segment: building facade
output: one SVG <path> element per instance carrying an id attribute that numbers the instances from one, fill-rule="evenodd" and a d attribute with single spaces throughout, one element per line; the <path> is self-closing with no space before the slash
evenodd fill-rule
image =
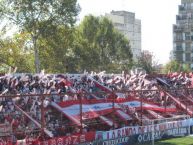
<path id="1" fill-rule="evenodd" d="M 173 59 L 181 63 L 182 64 L 188 64 L 192 69 L 193 67 L 193 0 L 181 0 L 181 5 L 179 5 L 178 10 L 179 11 L 177 16 L 176 17 L 176 23 L 177 24 L 173 25 L 173 46 L 172 59 Z"/>
<path id="2" fill-rule="evenodd" d="M 126 36 L 126 37 L 130 42 L 131 49 L 133 54 L 133 59 L 136 60 L 140 56 L 141 52 L 141 20 L 135 18 L 135 13 L 124 11 L 111 11 L 111 13 L 110 14 L 106 14 L 105 16 L 110 19 L 113 23 L 114 27 L 120 32 Z"/>

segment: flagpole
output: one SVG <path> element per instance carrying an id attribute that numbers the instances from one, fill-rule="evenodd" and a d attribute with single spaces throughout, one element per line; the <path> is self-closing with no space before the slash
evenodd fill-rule
<path id="1" fill-rule="evenodd" d="M 45 113 L 43 104 L 45 96 L 43 95 L 41 95 L 41 135 L 44 140 L 44 135 L 45 121 Z"/>
<path id="2" fill-rule="evenodd" d="M 164 100 L 165 112 L 165 116 L 167 112 L 166 113 L 167 107 L 167 105 L 166 100 L 167 102 L 166 97 L 167 97 L 165 93 L 164 91 Z"/>
<path id="3" fill-rule="evenodd" d="M 140 92 L 140 101 L 141 113 L 141 127 L 143 124 L 143 120 L 142 122 L 143 116 L 143 110 L 142 106 L 143 102 L 142 97 L 142 92 Z"/>
<path id="4" fill-rule="evenodd" d="M 115 119 L 114 121 L 115 117 L 114 118 L 115 111 L 115 98 L 114 89 L 113 91 L 113 129 L 115 129 Z"/>
<path id="5" fill-rule="evenodd" d="M 80 131 L 81 135 L 82 133 L 83 128 L 83 124 L 82 115 L 83 115 L 82 112 L 82 95 L 80 93 L 78 94 L 80 101 L 80 124 L 81 122 Z"/>

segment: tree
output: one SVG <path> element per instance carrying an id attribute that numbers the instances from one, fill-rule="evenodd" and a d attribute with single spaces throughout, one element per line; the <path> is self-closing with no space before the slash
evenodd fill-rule
<path id="1" fill-rule="evenodd" d="M 52 35 L 53 31 L 50 30 L 50 26 L 56 26 L 60 25 L 71 26 L 75 23 L 77 14 L 78 14 L 79 10 L 80 10 L 78 5 L 77 4 L 77 0 L 1 0 L 0 5 L 1 6 L 0 10 L 2 18 L 9 20 L 18 26 L 18 27 L 21 31 L 25 31 L 29 33 L 31 35 L 31 39 L 33 46 L 34 50 L 35 64 L 36 72 L 40 72 L 39 50 L 38 43 L 37 43 L 40 36 L 44 34 L 48 35 Z"/>
<path id="2" fill-rule="evenodd" d="M 191 69 L 189 64 L 184 64 L 183 67 L 183 71 L 186 72 L 191 72 Z"/>
<path id="3" fill-rule="evenodd" d="M 33 57 L 33 53 L 34 52 L 30 51 L 30 45 L 28 44 L 30 35 L 26 33 L 21 33 L 19 34 L 13 36 L 15 37 L 11 38 L 1 38 L 0 41 L 0 68 L 1 73 L 7 72 L 8 68 L 11 67 L 13 68 L 18 67 L 17 72 L 34 72 Z"/>
<path id="4" fill-rule="evenodd" d="M 77 67 L 73 66 L 77 64 L 75 62 L 73 59 L 72 45 L 74 40 L 73 33 L 74 33 L 74 29 L 66 26 L 58 26 L 55 28 L 55 33 L 54 31 L 53 35 L 44 36 L 44 35 L 40 37 L 39 42 L 40 40 L 39 45 L 42 49 L 40 49 L 40 55 L 41 67 L 45 69 L 47 71 L 45 72 L 55 73 L 74 72 L 76 72 L 75 68 Z"/>
<path id="5" fill-rule="evenodd" d="M 138 61 L 136 65 L 138 67 L 142 67 L 146 72 L 147 73 L 151 73 L 155 71 L 155 68 L 156 64 L 155 60 L 152 59 L 154 58 L 153 54 L 146 50 L 145 50 L 141 52 L 141 56 L 139 58 L 138 56 Z"/>
<path id="6" fill-rule="evenodd" d="M 78 63 L 78 70 L 80 71 L 85 69 L 89 71 L 93 70 L 96 71 L 107 70 L 111 72 L 117 72 L 123 69 L 129 69 L 130 65 L 132 62 L 132 55 L 130 47 L 129 42 L 125 37 L 116 30 L 115 29 L 111 21 L 108 19 L 104 17 L 95 17 L 91 15 L 89 15 L 84 18 L 84 19 L 77 28 L 77 30 L 75 33 L 76 37 L 74 43 L 73 51 L 75 60 L 79 60 L 75 62 Z"/>
<path id="7" fill-rule="evenodd" d="M 172 72 L 190 72 L 191 70 L 190 66 L 187 64 L 182 64 L 178 62 L 175 60 L 171 60 L 171 61 L 167 63 L 164 67 L 164 71 L 165 73 Z"/>

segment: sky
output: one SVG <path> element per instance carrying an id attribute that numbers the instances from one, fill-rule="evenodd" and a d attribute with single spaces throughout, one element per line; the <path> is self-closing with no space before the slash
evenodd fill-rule
<path id="1" fill-rule="evenodd" d="M 169 60 L 170 52 L 173 48 L 173 42 L 172 25 L 176 23 L 176 16 L 178 13 L 178 5 L 180 5 L 181 1 L 182 0 L 78 0 L 78 2 L 81 8 L 81 11 L 79 15 L 79 20 L 81 21 L 84 17 L 85 16 L 89 14 L 92 14 L 96 16 L 105 15 L 105 13 L 109 13 L 113 10 L 125 10 L 130 12 L 134 12 L 136 18 L 141 20 L 142 30 L 142 50 L 148 50 L 153 53 L 155 57 L 155 61 L 161 64 L 166 64 Z"/>

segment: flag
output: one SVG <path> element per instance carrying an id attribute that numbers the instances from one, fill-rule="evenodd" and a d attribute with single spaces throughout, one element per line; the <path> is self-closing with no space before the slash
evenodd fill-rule
<path id="1" fill-rule="evenodd" d="M 114 106 L 111 99 L 107 100 L 101 99 L 103 100 L 94 100 L 90 101 L 86 100 L 82 100 L 82 119 L 84 120 L 98 118 L 101 116 L 103 116 L 113 112 L 116 110 L 121 110 L 122 115 L 123 117 L 123 106 L 127 106 L 127 108 L 131 107 L 136 109 L 136 110 L 141 108 L 141 102 L 138 100 L 129 100 L 129 101 L 126 99 L 119 100 L 115 100 Z M 58 103 L 52 102 L 51 101 L 51 106 L 52 106 L 62 113 L 76 124 L 79 125 L 80 125 L 80 101 L 78 100 L 74 100 L 72 101 L 67 101 Z M 145 103 L 144 102 L 142 106 L 144 110 L 151 110 L 160 112 L 164 112 L 165 110 L 165 108 L 154 104 Z M 167 108 L 166 110 L 169 112 L 175 112 L 176 110 L 176 108 L 174 107 L 172 108 Z M 120 111 L 119 114 L 120 116 Z"/>

